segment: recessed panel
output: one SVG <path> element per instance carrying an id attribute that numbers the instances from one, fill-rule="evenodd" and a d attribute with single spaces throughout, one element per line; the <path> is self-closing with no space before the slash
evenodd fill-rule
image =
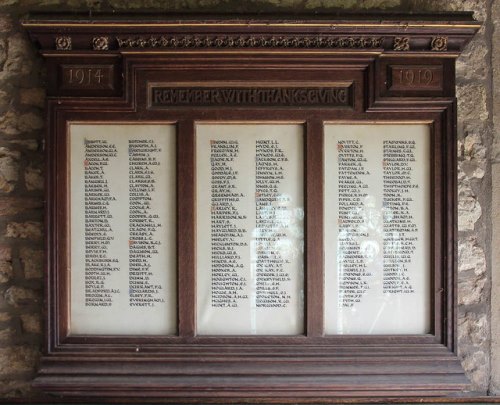
<path id="1" fill-rule="evenodd" d="M 431 318 L 430 285 L 431 276 L 430 227 L 431 190 L 430 185 L 430 130 L 428 125 L 409 124 L 337 125 L 329 124 L 324 126 L 325 144 L 325 198 L 324 202 L 325 232 L 325 333 L 331 334 L 429 334 Z"/>
<path id="2" fill-rule="evenodd" d="M 303 135 L 302 125 L 234 124 L 201 124 L 196 126 L 197 226 L 197 333 L 217 335 L 296 335 L 304 332 L 304 278 Z"/>
<path id="3" fill-rule="evenodd" d="M 116 335 L 175 334 L 177 329 L 176 265 L 175 174 L 175 142 L 176 130 L 174 125 L 132 124 L 75 124 L 69 126 L 70 167 L 71 255 L 70 281 L 71 287 L 70 334 Z"/>
<path id="4" fill-rule="evenodd" d="M 389 65 L 390 84 L 389 89 L 391 91 L 418 91 L 422 92 L 435 91 L 443 91 L 443 65 Z"/>

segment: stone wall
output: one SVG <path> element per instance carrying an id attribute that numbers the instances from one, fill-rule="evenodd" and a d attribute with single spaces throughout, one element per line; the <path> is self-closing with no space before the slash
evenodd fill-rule
<path id="1" fill-rule="evenodd" d="M 42 282 L 43 270 L 43 191 L 44 185 L 42 144 L 45 96 L 43 88 L 42 67 L 41 61 L 17 23 L 17 16 L 1 12 L 0 17 L 0 396 L 29 395 L 29 382 L 33 377 L 39 354 L 40 343 L 42 339 L 41 330 Z"/>
<path id="2" fill-rule="evenodd" d="M 459 242 L 458 246 L 459 262 L 459 355 L 476 392 L 500 394 L 500 341 L 491 338 L 491 327 L 500 337 L 500 275 L 493 275 L 495 311 L 491 311 L 492 267 L 491 235 L 500 235 L 500 219 L 492 222 L 500 210 L 500 189 L 497 193 L 498 201 L 492 206 L 492 169 L 500 160 L 500 148 L 496 143 L 493 150 L 494 125 L 500 116 L 500 105 L 493 102 L 493 89 L 500 88 L 500 72 L 493 79 L 491 62 L 493 29 L 492 17 L 500 23 L 500 0 L 332 0 L 176 0 L 167 2 L 159 0 L 0 0 L 0 397 L 37 395 L 29 386 L 37 366 L 42 339 L 41 327 L 43 248 L 43 180 L 44 76 L 41 61 L 18 22 L 19 16 L 29 11 L 73 11 L 77 10 L 124 11 L 171 11 L 278 12 L 358 10 L 437 11 L 472 10 L 484 26 L 457 63 L 458 126 Z M 493 263 L 500 263 L 500 249 L 496 249 Z M 500 43 L 498 39 L 493 44 L 497 55 Z M 500 67 L 498 56 L 493 58 L 495 66 Z M 498 172 L 496 179 L 500 179 L 500 168 Z"/>
<path id="3" fill-rule="evenodd" d="M 457 62 L 458 129 L 458 229 L 459 233 L 458 252 L 458 344 L 459 354 L 464 368 L 472 381 L 475 389 L 482 392 L 488 390 L 491 370 L 490 365 L 490 302 L 491 276 L 490 272 L 491 230 L 491 188 L 490 153 L 492 134 L 492 119 L 491 103 L 492 91 L 490 57 L 491 29 L 488 2 L 465 2 L 464 6 L 475 10 L 475 18 L 486 23 Z"/>
<path id="4" fill-rule="evenodd" d="M 492 270 L 491 319 L 491 333 L 492 337 L 491 346 L 491 373 L 490 392 L 495 395 L 500 395 L 500 265 L 500 249 L 496 248 L 500 243 L 500 199 L 500 84 L 500 38 L 498 30 L 500 29 L 500 0 L 493 0 L 492 5 L 491 17 L 492 23 L 492 69 L 493 91 L 492 105 L 493 119 L 493 143 L 491 157 L 492 185 L 492 245 L 491 266 Z"/>

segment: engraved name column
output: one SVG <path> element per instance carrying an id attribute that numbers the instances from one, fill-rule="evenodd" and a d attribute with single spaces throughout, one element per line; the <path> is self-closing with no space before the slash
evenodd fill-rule
<path id="1" fill-rule="evenodd" d="M 338 228 L 339 282 L 339 307 L 349 308 L 360 302 L 369 288 L 368 280 L 371 275 L 367 267 L 366 258 L 363 254 L 366 244 L 370 243 L 368 229 L 366 221 L 366 210 L 370 208 L 370 200 L 367 193 L 368 187 L 366 180 L 369 173 L 365 167 L 366 159 L 363 146 L 358 140 L 339 140 L 337 144 L 338 158 Z"/>
<path id="2" fill-rule="evenodd" d="M 430 325 L 430 206 L 432 201 L 430 183 L 430 128 L 425 124 L 405 125 L 327 124 L 325 128 L 325 291 L 334 291 L 325 295 L 325 332 L 336 334 L 347 334 L 428 333 Z"/>
<path id="3" fill-rule="evenodd" d="M 151 334 L 159 335 L 175 333 L 177 329 L 176 270 L 176 210 L 175 143 L 176 129 L 174 125 L 146 124 L 75 124 L 70 124 L 71 176 L 71 261 L 70 273 L 71 293 L 70 297 L 71 333 L 76 334 L 134 335 Z"/>
<path id="4" fill-rule="evenodd" d="M 157 303 L 165 303 L 161 295 L 162 285 L 154 283 L 151 279 L 152 274 L 151 261 L 153 257 L 158 255 L 161 247 L 161 242 L 158 237 L 158 233 L 162 226 L 158 215 L 151 205 L 152 200 L 156 198 L 156 179 L 160 179 L 158 176 L 161 163 L 158 158 L 161 148 L 151 139 L 137 139 L 128 141 L 129 167 L 129 286 L 130 306 L 153 306 Z"/>
<path id="5" fill-rule="evenodd" d="M 409 264 L 413 261 L 419 230 L 414 220 L 411 209 L 414 192 L 418 191 L 419 185 L 412 181 L 412 173 L 415 160 L 415 140 L 384 140 L 383 145 L 383 167 L 384 223 L 383 292 L 391 294 L 415 294 L 408 268 Z"/>
<path id="6" fill-rule="evenodd" d="M 199 124 L 197 128 L 196 152 L 197 190 L 197 259 L 197 330 L 198 334 L 300 334 L 303 330 L 303 193 L 302 127 L 297 125 L 231 124 Z"/>
<path id="7" fill-rule="evenodd" d="M 211 307 L 238 307 L 241 299 L 249 299 L 245 292 L 247 281 L 242 271 L 244 267 L 240 251 L 247 248 L 246 236 L 247 230 L 243 224 L 247 216 L 242 214 L 244 207 L 241 202 L 245 195 L 239 191 L 237 184 L 241 175 L 234 167 L 240 153 L 238 140 L 211 140 L 210 145 L 211 179 L 210 183 L 211 191 L 211 226 L 210 230 L 211 244 Z"/>
<path id="8" fill-rule="evenodd" d="M 114 288 L 110 285 L 109 278 L 113 272 L 119 271 L 119 259 L 109 254 L 109 246 L 115 239 L 112 223 L 113 217 L 112 213 L 116 198 L 111 191 L 107 170 L 111 160 L 116 160 L 117 150 L 115 145 L 104 140 L 92 140 L 84 139 L 85 155 L 84 165 L 85 211 L 85 306 L 107 307 L 113 305 L 113 295 L 120 293 L 119 288 Z"/>
<path id="9" fill-rule="evenodd" d="M 255 177 L 256 185 L 255 191 L 256 209 L 256 223 L 254 239 L 254 253 L 256 280 L 256 308 L 286 307 L 290 302 L 292 291 L 288 289 L 288 283 L 291 279 L 287 269 L 295 247 L 288 236 L 289 231 L 294 222 L 294 212 L 290 212 L 291 197 L 282 191 L 282 184 L 285 178 L 285 169 L 288 159 L 281 148 L 277 140 L 256 140 L 256 173 Z"/>

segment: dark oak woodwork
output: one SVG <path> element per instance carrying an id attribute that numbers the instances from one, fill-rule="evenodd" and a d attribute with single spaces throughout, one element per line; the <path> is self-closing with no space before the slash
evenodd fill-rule
<path id="1" fill-rule="evenodd" d="M 333 402 L 341 398 L 435 397 L 462 394 L 468 384 L 456 355 L 456 152 L 455 59 L 480 25 L 467 13 L 435 16 L 386 14 L 336 17 L 316 16 L 274 18 L 263 16 L 198 17 L 186 16 L 154 17 L 35 17 L 22 22 L 48 64 L 48 105 L 46 209 L 46 344 L 35 386 L 48 393 L 88 398 L 130 398 L 180 402 Z M 197 336 L 195 327 L 196 235 L 195 123 L 200 122 L 295 122 L 304 126 L 305 276 L 305 334 L 298 336 Z M 68 121 L 86 122 L 163 122 L 176 124 L 178 332 L 175 336 L 74 336 L 69 329 L 69 256 Z M 424 122 L 431 126 L 431 276 L 432 330 L 427 335 L 325 335 L 323 331 L 324 264 L 323 221 L 323 126 L 325 122 L 389 123 Z M 300 92 L 305 96 L 271 97 L 269 91 Z M 233 89 L 235 97 L 226 100 L 220 90 Z"/>

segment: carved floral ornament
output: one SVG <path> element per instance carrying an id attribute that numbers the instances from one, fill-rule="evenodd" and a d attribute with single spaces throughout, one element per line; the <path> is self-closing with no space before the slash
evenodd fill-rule
<path id="1" fill-rule="evenodd" d="M 447 50 L 447 46 L 448 38 L 446 37 L 433 37 L 431 43 L 431 50 L 434 51 L 445 51 Z"/>
<path id="2" fill-rule="evenodd" d="M 123 49 L 130 48 L 231 48 L 301 48 L 354 49 L 370 49 L 383 48 L 385 37 L 348 36 L 350 37 L 328 36 L 273 36 L 269 37 L 261 36 L 198 36 L 194 35 L 178 36 L 171 36 L 163 35 L 156 36 L 115 37 L 116 42 L 119 48 Z M 108 51 L 113 40 L 107 36 L 94 36 L 91 42 L 93 51 Z M 447 51 L 448 38 L 444 36 L 431 37 L 430 47 L 432 51 Z M 59 51 L 67 51 L 72 50 L 72 38 L 68 36 L 56 36 L 55 41 L 55 48 Z M 410 51 L 410 37 L 394 37 L 392 47 L 394 51 Z"/>
<path id="3" fill-rule="evenodd" d="M 61 50 L 65 51 L 73 49 L 72 48 L 72 40 L 70 36 L 59 36 L 55 38 L 55 42 L 56 50 Z"/>
<path id="4" fill-rule="evenodd" d="M 409 51 L 410 49 L 410 41 L 409 37 L 396 37 L 394 38 L 394 42 L 393 49 L 396 51 Z"/>
<path id="5" fill-rule="evenodd" d="M 93 49 L 95 50 L 102 51 L 109 50 L 109 37 L 103 36 L 99 36 L 101 37 L 94 37 L 92 41 Z"/>
<path id="6" fill-rule="evenodd" d="M 119 48 L 351 48 L 358 49 L 381 48 L 384 39 L 380 37 L 341 37 L 325 36 L 321 37 L 311 36 L 277 37 L 251 36 L 218 36 L 214 37 L 206 36 L 152 36 L 148 37 L 130 37 L 126 38 L 116 37 Z"/>

